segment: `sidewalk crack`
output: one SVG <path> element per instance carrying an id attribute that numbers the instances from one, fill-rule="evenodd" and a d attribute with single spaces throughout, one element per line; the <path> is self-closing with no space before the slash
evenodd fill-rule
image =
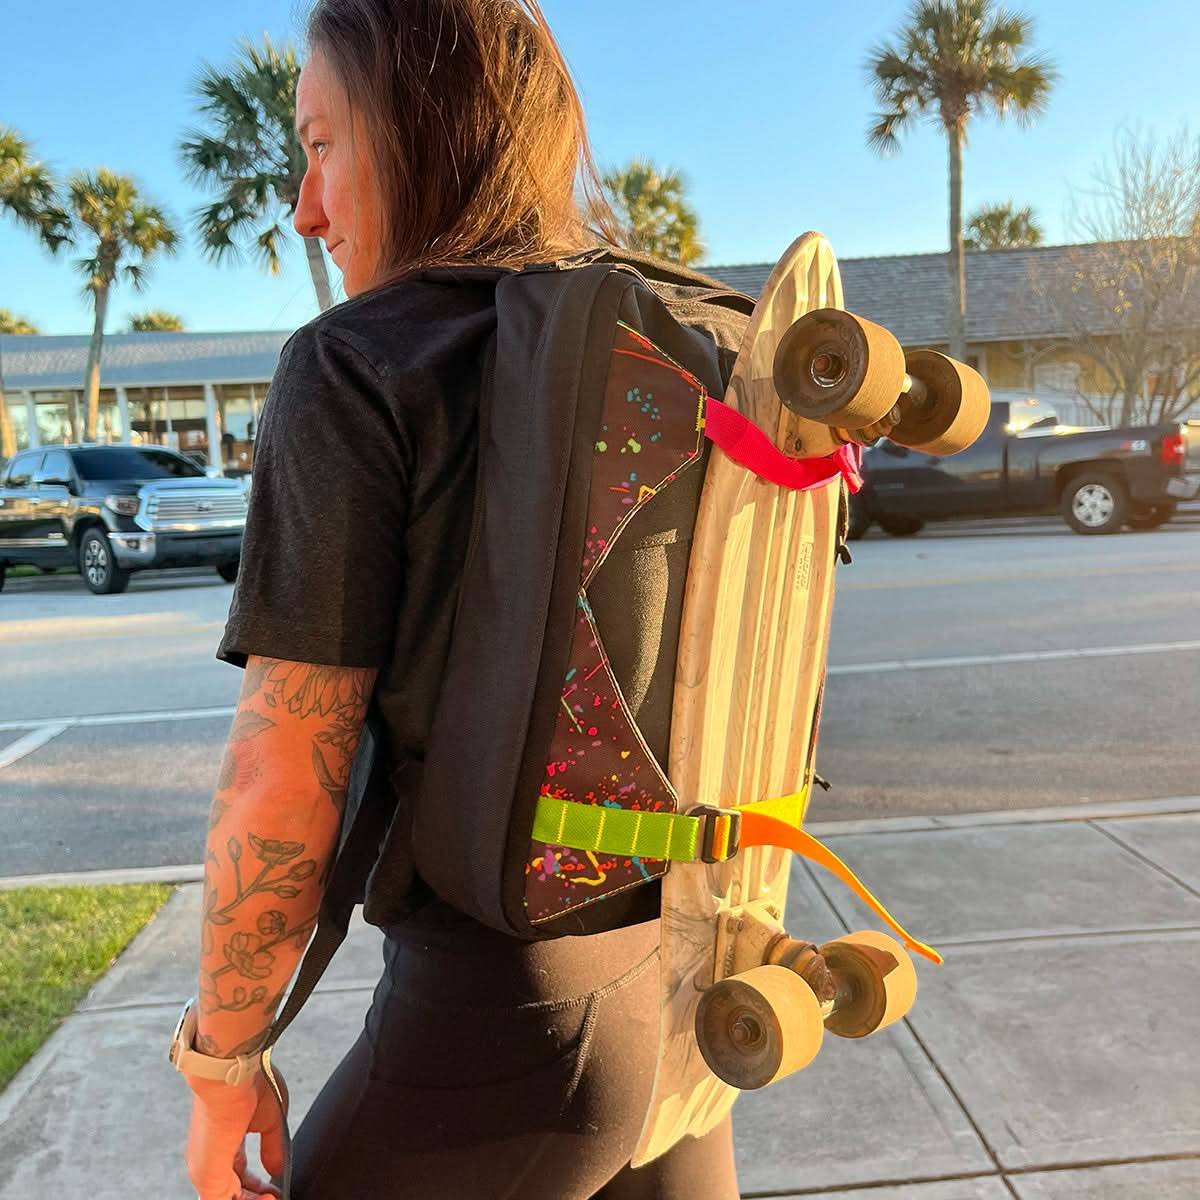
<path id="1" fill-rule="evenodd" d="M 1088 824 L 1102 833 L 1120 847 L 1139 860 L 1175 883 L 1193 896 L 1200 898 L 1200 891 L 1193 887 L 1144 853 L 1123 840 L 1103 824 L 1096 821 L 1089 821 Z"/>

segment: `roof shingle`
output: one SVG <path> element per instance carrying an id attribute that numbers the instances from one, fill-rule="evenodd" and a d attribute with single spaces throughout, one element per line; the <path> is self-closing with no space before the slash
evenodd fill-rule
<path id="1" fill-rule="evenodd" d="M 104 341 L 101 366 L 102 386 L 161 386 L 218 382 L 266 382 L 271 379 L 281 350 L 291 332 L 284 331 L 220 333 L 136 333 L 107 335 Z M 13 391 L 28 388 L 61 390 L 83 388 L 89 342 L 89 336 L 0 335 L 0 358 L 5 386 Z"/>
<path id="2" fill-rule="evenodd" d="M 1052 299 L 1081 269 L 1090 274 L 1118 257 L 1116 243 L 1091 244 L 967 252 L 965 267 L 967 294 L 967 341 L 972 343 L 1059 338 L 1068 333 Z M 840 260 L 846 308 L 889 329 L 905 345 L 944 344 L 947 340 L 947 305 L 949 293 L 949 257 L 945 253 Z M 702 271 L 756 298 L 774 263 L 703 267 Z M 1090 326 L 1097 331 L 1106 318 L 1098 304 Z M 1200 322 L 1200 290 L 1190 297 Z"/>

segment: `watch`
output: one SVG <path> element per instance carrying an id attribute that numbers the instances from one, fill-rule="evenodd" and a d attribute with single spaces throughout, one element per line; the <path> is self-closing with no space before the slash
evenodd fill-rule
<path id="1" fill-rule="evenodd" d="M 259 1055 L 254 1054 L 223 1058 L 204 1054 L 192 1048 L 198 1025 L 196 1003 L 193 998 L 184 1006 L 169 1048 L 169 1060 L 176 1070 L 188 1076 L 224 1082 L 231 1085 L 238 1085 L 250 1079 L 261 1067 Z"/>

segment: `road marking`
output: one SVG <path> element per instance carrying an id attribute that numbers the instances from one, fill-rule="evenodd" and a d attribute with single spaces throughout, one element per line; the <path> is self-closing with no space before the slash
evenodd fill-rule
<path id="1" fill-rule="evenodd" d="M 69 726 L 61 721 L 38 726 L 0 751 L 0 769 L 7 767 L 34 752 L 65 731 Z"/>
<path id="2" fill-rule="evenodd" d="M 200 709 L 102 714 L 74 717 L 60 717 L 0 722 L 0 732 L 28 729 L 38 730 L 61 726 L 56 732 L 62 732 L 68 728 L 106 726 L 173 721 L 230 718 L 236 713 L 236 707 L 215 707 Z"/>
<path id="3" fill-rule="evenodd" d="M 1190 573 L 1200 573 L 1200 563 L 1178 564 L 1135 564 L 1128 566 L 1107 566 L 1092 568 L 1029 570 L 1018 572 L 985 572 L 977 574 L 935 577 L 923 576 L 919 578 L 837 583 L 837 593 L 900 589 L 933 588 L 984 583 L 1000 583 L 1131 575 Z"/>
<path id="4" fill-rule="evenodd" d="M 1125 646 L 1089 647 L 990 655 L 880 661 L 827 666 L 827 676 L 883 673 L 915 670 L 998 665 L 1006 664 L 1199 651 L 1200 641 L 1171 642 Z M 175 721 L 232 718 L 237 711 L 235 706 L 197 709 L 102 714 L 74 717 L 57 717 L 0 722 L 0 732 L 27 730 L 34 731 L 0 753 L 0 767 L 16 760 L 8 757 L 18 748 L 30 744 L 17 757 L 22 757 L 68 729 Z M 42 741 L 34 743 L 34 737 L 43 737 Z"/>
<path id="5" fill-rule="evenodd" d="M 224 628 L 224 620 L 200 620 L 175 612 L 124 613 L 86 617 L 67 614 L 8 620 L 0 628 L 0 643 L 20 644 L 33 640 L 75 641 L 96 638 L 128 638 L 151 634 L 174 634 L 205 633 Z"/>
<path id="6" fill-rule="evenodd" d="M 1092 647 L 1022 652 L 1006 654 L 884 661 L 833 666 L 827 667 L 827 675 L 872 674 L 913 670 L 999 665 L 1006 664 L 1183 652 L 1200 650 L 1200 640 L 1174 643 L 1156 643 L 1128 646 Z"/>

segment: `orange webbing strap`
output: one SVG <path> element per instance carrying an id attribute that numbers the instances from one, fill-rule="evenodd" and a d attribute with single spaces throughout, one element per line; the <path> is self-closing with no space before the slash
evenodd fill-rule
<path id="1" fill-rule="evenodd" d="M 739 848 L 750 846 L 772 846 L 790 850 L 829 870 L 847 886 L 893 930 L 907 948 L 937 964 L 943 963 L 943 958 L 937 951 L 913 938 L 890 914 L 842 860 L 819 841 L 795 825 L 754 810 L 756 805 L 747 805 L 741 810 Z"/>

